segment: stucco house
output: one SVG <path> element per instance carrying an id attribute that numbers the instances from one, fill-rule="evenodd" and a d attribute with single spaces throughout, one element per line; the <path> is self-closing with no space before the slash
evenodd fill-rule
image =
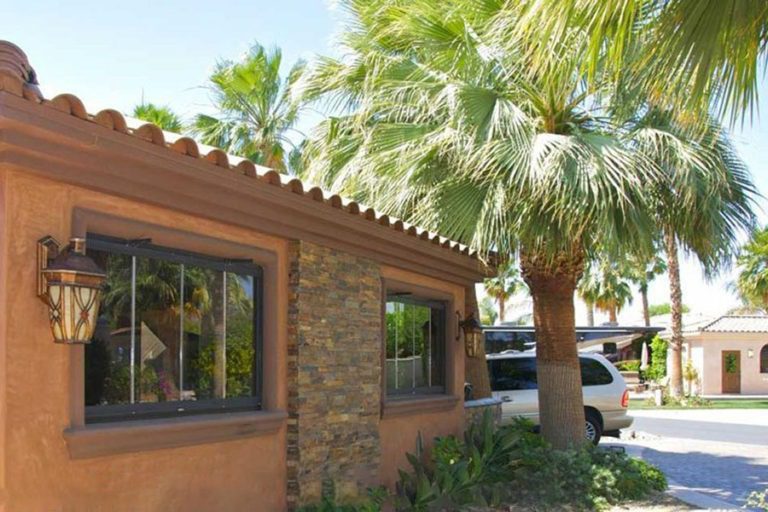
<path id="1" fill-rule="evenodd" d="M 683 360 L 685 365 L 689 358 L 698 375 L 697 390 L 704 395 L 729 395 L 733 394 L 752 395 L 768 395 L 768 316 L 725 315 L 694 327 L 688 326 L 684 332 Z"/>
<path id="2" fill-rule="evenodd" d="M 89 114 L 81 100 L 68 93 L 44 99 L 25 54 L 11 43 L 0 42 L 0 511 L 170 510 L 280 511 L 317 501 L 332 488 L 341 499 L 362 495 L 370 485 L 393 484 L 417 438 L 462 433 L 465 421 L 464 390 L 469 332 L 464 321 L 474 312 L 474 285 L 491 272 L 467 247 L 344 199 L 148 124 L 135 124 L 113 109 Z M 67 252 L 63 242 L 77 238 Z"/>

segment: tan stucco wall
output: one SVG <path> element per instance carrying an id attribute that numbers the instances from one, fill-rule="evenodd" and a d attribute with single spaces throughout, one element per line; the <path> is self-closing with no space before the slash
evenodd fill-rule
<path id="1" fill-rule="evenodd" d="M 282 240 L 148 206 L 0 168 L 0 236 L 0 284 L 0 419 L 0 511 L 42 511 L 265 510 L 281 510 L 285 503 L 285 426 L 278 433 L 222 442 L 77 460 L 71 460 L 61 432 L 73 421 L 69 383 L 80 348 L 53 344 L 48 325 L 46 306 L 35 296 L 36 268 L 35 240 L 49 234 L 64 242 L 70 237 L 73 208 L 79 207 L 267 249 L 279 254 L 280 280 L 277 293 L 279 325 L 285 326 L 286 243 Z M 266 399 L 275 408 L 286 409 L 285 330 L 281 328 L 269 342 L 274 344 L 272 396 Z"/>
<path id="2" fill-rule="evenodd" d="M 464 382 L 464 360 L 465 354 L 461 340 L 455 340 L 455 331 L 449 329 L 447 357 L 447 363 L 449 370 L 448 392 L 460 398 L 452 410 L 429 413 L 417 413 L 382 419 L 380 426 L 381 450 L 381 464 L 380 477 L 384 485 L 393 488 L 398 476 L 398 469 L 410 469 L 405 453 L 415 453 L 417 438 L 420 432 L 425 446 L 429 447 L 435 437 L 453 434 L 460 436 L 463 430 L 464 422 L 463 392 Z M 382 267 L 382 278 L 408 283 L 417 286 L 448 293 L 453 296 L 453 306 L 456 311 L 464 311 L 464 288 L 412 273 L 389 267 Z M 455 314 L 449 311 L 448 321 L 450 325 Z"/>
<path id="3" fill-rule="evenodd" d="M 690 344 L 693 360 L 693 364 L 697 367 L 701 381 L 703 394 L 722 394 L 722 351 L 731 350 L 739 350 L 741 354 L 741 394 L 749 395 L 768 394 L 768 374 L 760 374 L 759 357 L 761 348 L 768 343 L 768 334 L 762 333 L 703 333 L 694 337 L 686 338 L 686 342 Z M 753 352 L 753 358 L 748 358 L 748 352 L 751 348 Z"/>

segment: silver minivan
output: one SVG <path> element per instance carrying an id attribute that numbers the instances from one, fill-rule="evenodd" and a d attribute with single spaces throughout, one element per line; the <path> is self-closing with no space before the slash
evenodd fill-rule
<path id="1" fill-rule="evenodd" d="M 633 420 L 627 413 L 629 395 L 624 379 L 615 367 L 602 355 L 581 353 L 580 358 L 586 422 L 585 435 L 591 441 L 596 445 L 603 435 L 617 436 L 619 431 L 630 426 Z M 535 352 L 508 351 L 487 356 L 491 388 L 494 396 L 502 401 L 502 422 L 508 422 L 517 417 L 525 418 L 539 425 L 538 396 Z"/>

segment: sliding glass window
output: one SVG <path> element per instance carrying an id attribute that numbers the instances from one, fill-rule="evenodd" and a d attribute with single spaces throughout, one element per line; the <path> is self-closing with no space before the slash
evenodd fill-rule
<path id="1" fill-rule="evenodd" d="M 437 393 L 445 393 L 445 386 L 446 308 L 444 303 L 409 296 L 391 295 L 387 297 L 386 310 L 386 387 L 387 395 L 407 395 Z"/>
<path id="2" fill-rule="evenodd" d="M 261 408 L 261 333 L 262 275 L 260 267 L 248 261 L 223 259 L 156 246 L 146 240 L 129 241 L 88 234 L 88 254 L 108 273 L 95 335 L 85 351 L 85 389 L 86 423 L 256 409 Z"/>

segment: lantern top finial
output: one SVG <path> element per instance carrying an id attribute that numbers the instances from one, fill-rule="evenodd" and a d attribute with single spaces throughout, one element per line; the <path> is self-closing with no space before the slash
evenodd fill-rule
<path id="1" fill-rule="evenodd" d="M 86 256 L 86 242 L 84 238 L 72 238 L 67 249 L 61 251 L 45 270 L 46 273 L 59 272 L 76 272 L 80 274 L 103 277 L 107 277 L 104 272 L 90 257 Z"/>

